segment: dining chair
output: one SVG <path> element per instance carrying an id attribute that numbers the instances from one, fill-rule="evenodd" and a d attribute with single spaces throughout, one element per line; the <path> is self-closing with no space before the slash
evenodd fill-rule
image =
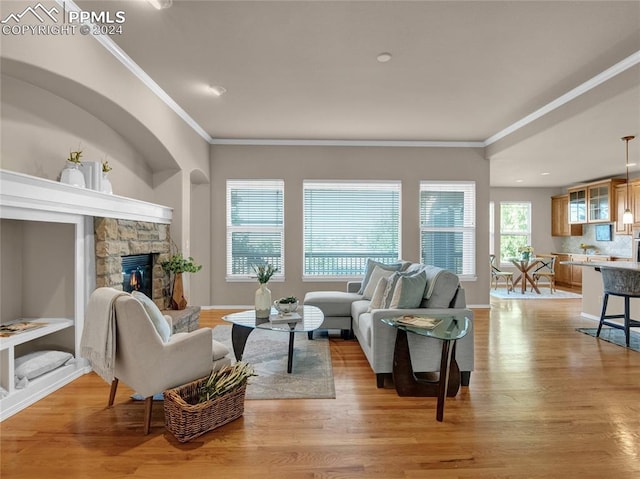
<path id="1" fill-rule="evenodd" d="M 504 280 L 507 289 L 507 293 L 513 290 L 513 272 L 509 272 L 500 270 L 496 264 L 496 258 L 495 254 L 490 254 L 491 285 L 496 289 L 500 280 Z"/>
<path id="2" fill-rule="evenodd" d="M 558 256 L 549 254 L 537 254 L 536 257 L 538 264 L 532 274 L 533 281 L 535 286 L 538 287 L 540 282 L 541 281 L 549 283 L 550 293 L 556 292 L 555 277 L 555 264 Z"/>

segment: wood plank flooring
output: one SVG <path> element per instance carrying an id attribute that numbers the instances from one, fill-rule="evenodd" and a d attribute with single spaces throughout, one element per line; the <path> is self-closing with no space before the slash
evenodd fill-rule
<path id="1" fill-rule="evenodd" d="M 164 429 L 162 403 L 155 403 L 151 435 L 142 435 L 143 403 L 129 400 L 130 389 L 121 384 L 114 408 L 106 409 L 109 386 L 92 372 L 1 423 L 1 478 L 155 478 L 163 476 L 193 478 L 458 478 L 640 478 L 640 354 L 578 333 L 575 328 L 595 324 L 580 317 L 580 300 L 492 300 L 492 310 L 475 310 L 475 368 L 469 388 L 463 388 L 456 398 L 447 398 L 444 423 L 435 422 L 436 398 L 399 398 L 393 389 L 377 390 L 373 374 L 357 342 L 330 339 L 337 399 L 247 401 L 244 417 L 189 443 L 180 444 Z M 201 326 L 219 325 L 220 310 L 202 313 Z"/>

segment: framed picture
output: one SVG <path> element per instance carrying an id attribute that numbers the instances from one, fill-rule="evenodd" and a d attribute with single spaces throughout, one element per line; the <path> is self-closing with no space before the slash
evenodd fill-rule
<path id="1" fill-rule="evenodd" d="M 612 241 L 612 225 L 610 224 L 595 225 L 596 241 Z"/>

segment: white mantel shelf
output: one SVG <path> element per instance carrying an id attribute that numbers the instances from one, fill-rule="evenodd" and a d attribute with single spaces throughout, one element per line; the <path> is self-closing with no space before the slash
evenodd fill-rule
<path id="1" fill-rule="evenodd" d="M 167 224 L 171 224 L 172 214 L 172 208 L 147 202 L 115 195 L 111 195 L 89 189 L 69 185 L 50 180 L 0 169 L 0 210 L 15 208 L 49 212 L 111 218 Z"/>

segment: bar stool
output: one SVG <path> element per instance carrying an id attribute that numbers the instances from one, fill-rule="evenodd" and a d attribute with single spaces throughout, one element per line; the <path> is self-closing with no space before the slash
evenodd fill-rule
<path id="1" fill-rule="evenodd" d="M 603 325 L 618 329 L 624 330 L 626 342 L 626 346 L 629 347 L 630 339 L 630 327 L 640 327 L 640 321 L 630 319 L 630 307 L 629 309 L 630 298 L 640 298 L 640 270 L 630 270 L 602 267 L 598 267 L 601 272 L 604 286 L 604 293 L 602 309 L 599 325 L 597 330 L 596 337 L 599 337 Z M 608 302 L 609 295 L 618 296 L 624 298 L 624 314 L 606 315 L 606 311 Z M 615 319 L 617 318 L 624 318 L 624 325 L 606 320 L 610 319 Z"/>

